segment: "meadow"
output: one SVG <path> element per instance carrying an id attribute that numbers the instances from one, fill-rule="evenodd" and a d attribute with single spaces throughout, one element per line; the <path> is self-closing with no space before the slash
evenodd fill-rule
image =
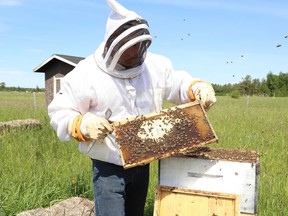
<path id="1" fill-rule="evenodd" d="M 0 133 L 0 216 L 15 215 L 20 212 L 31 209 L 50 206 L 59 201 L 75 196 L 80 196 L 93 200 L 93 194 L 91 180 L 91 160 L 78 152 L 77 142 L 73 140 L 68 142 L 60 142 L 50 125 L 44 98 L 44 93 L 36 93 L 36 104 L 32 93 L 7 92 L 0 92 L 0 122 L 31 118 L 39 120 L 44 124 L 42 128 L 30 128 L 13 130 Z M 281 216 L 288 215 L 288 176 L 287 172 L 288 158 L 288 98 L 249 97 L 249 102 L 245 96 L 235 100 L 227 96 L 217 97 L 218 101 L 209 111 L 207 115 L 219 139 L 218 143 L 209 144 L 210 147 L 221 147 L 225 148 L 257 151 L 261 154 L 260 161 L 260 169 L 258 191 L 258 216 Z M 151 162 L 151 179 L 145 211 L 145 216 L 153 216 L 155 187 L 157 186 L 158 174 L 157 162 Z"/>

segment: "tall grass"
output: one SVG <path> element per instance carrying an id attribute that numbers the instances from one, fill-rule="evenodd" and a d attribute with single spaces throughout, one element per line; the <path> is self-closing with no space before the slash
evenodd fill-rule
<path id="1" fill-rule="evenodd" d="M 247 98 L 241 98 L 237 100 L 226 97 L 220 97 L 217 104 L 211 110 L 208 114 L 209 118 L 213 125 L 216 132 L 219 137 L 219 143 L 211 146 L 248 150 L 256 150 L 261 154 L 260 161 L 259 192 L 258 209 L 258 215 L 273 216 L 283 216 L 288 214 L 288 176 L 287 172 L 288 158 L 287 152 L 288 148 L 288 98 L 272 98 L 254 97 L 249 99 L 249 103 L 247 103 Z"/>
<path id="2" fill-rule="evenodd" d="M 58 201 L 74 196 L 79 196 L 93 199 L 91 176 L 91 160 L 79 153 L 76 141 L 60 142 L 50 126 L 44 99 L 44 94 L 37 94 L 37 107 L 34 107 L 33 97 L 32 93 L 0 93 L 0 121 L 8 121 L 16 119 L 34 118 L 40 120 L 43 125 L 43 129 L 35 129 L 31 128 L 14 130 L 0 136 L 0 216 L 13 215 L 25 210 L 49 206 Z M 246 98 L 234 99 L 227 97 L 218 97 L 218 103 L 207 113 L 210 121 L 219 138 L 219 142 L 208 146 L 213 147 L 220 147 L 249 150 L 257 150 L 261 155 L 260 162 L 258 216 L 285 216 L 288 211 L 288 182 L 287 169 L 288 159 L 287 152 L 288 148 L 286 143 L 288 139 L 288 98 L 264 98 L 256 97 L 250 98 L 248 107 Z M 150 185 L 145 210 L 145 216 L 151 216 L 153 211 L 155 188 L 158 181 L 158 171 L 157 162 L 152 162 L 151 167 L 151 174 Z"/>

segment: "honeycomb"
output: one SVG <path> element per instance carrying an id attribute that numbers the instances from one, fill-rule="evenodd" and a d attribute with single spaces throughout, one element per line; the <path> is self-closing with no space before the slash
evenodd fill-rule
<path id="1" fill-rule="evenodd" d="M 167 157 L 207 144 L 217 141 L 217 137 L 207 117 L 203 108 L 199 103 L 192 102 L 188 104 L 178 106 L 161 111 L 161 112 L 138 117 L 114 124 L 116 140 L 120 150 L 124 168 L 128 168 L 148 163 L 154 160 L 158 160 Z"/>

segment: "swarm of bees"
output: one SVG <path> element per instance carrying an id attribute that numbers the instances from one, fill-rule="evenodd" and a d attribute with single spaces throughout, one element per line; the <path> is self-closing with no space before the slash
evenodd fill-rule
<path id="1" fill-rule="evenodd" d="M 176 156 L 182 156 L 198 158 L 218 160 L 233 161 L 242 162 L 253 163 L 257 163 L 259 159 L 260 155 L 258 152 L 254 151 L 250 151 L 235 149 L 214 148 L 210 148 L 206 146 L 202 147 L 201 147 L 194 149 L 185 152 L 185 154 L 180 154 Z"/>
<path id="2" fill-rule="evenodd" d="M 131 121 L 128 121 L 124 124 L 118 125 L 116 131 L 115 130 L 118 145 L 122 154 L 122 158 L 127 166 L 130 166 L 134 164 L 144 163 L 163 158 L 180 152 L 184 150 L 203 145 L 211 142 L 211 140 L 215 140 L 216 136 L 209 123 L 207 119 L 202 116 L 199 116 L 195 114 L 187 115 L 184 109 L 177 108 L 175 109 L 170 109 L 163 111 L 157 116 L 151 117 L 140 116 Z M 199 127 L 199 122 L 201 126 L 201 130 Z M 204 127 L 204 133 L 202 130 Z"/>

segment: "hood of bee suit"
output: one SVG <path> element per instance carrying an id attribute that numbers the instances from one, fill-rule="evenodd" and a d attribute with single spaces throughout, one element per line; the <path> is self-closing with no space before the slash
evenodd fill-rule
<path id="1" fill-rule="evenodd" d="M 107 2 L 112 11 L 107 19 L 105 36 L 103 41 L 96 51 L 94 55 L 96 62 L 101 69 L 107 73 L 115 77 L 122 78 L 132 78 L 138 75 L 143 71 L 144 65 L 143 63 L 146 55 L 147 49 L 150 45 L 152 41 L 148 28 L 148 23 L 140 16 L 136 13 L 127 9 L 114 0 L 107 0 Z M 119 61 L 123 53 L 133 46 L 133 47 L 137 46 L 137 53 L 140 54 L 136 56 L 133 61 L 137 62 L 133 66 L 127 67 L 120 63 Z"/>

